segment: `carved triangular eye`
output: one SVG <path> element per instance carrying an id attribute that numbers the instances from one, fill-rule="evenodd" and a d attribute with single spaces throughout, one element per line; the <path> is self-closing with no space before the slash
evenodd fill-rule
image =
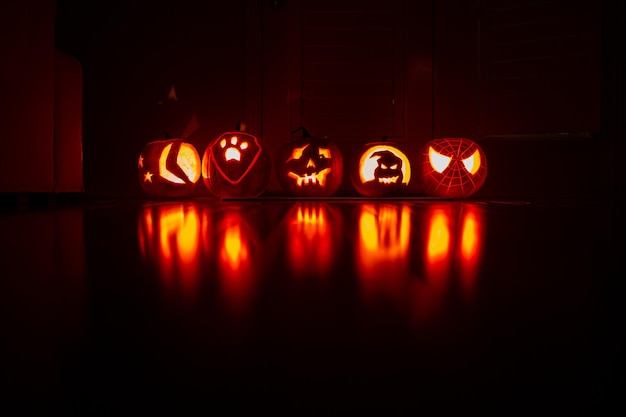
<path id="1" fill-rule="evenodd" d="M 433 169 L 439 173 L 442 173 L 448 166 L 451 160 L 451 157 L 445 156 L 437 152 L 431 147 L 429 147 L 429 160 L 431 165 Z"/>
<path id="2" fill-rule="evenodd" d="M 308 144 L 298 148 L 293 149 L 292 154 L 286 162 L 287 162 L 294 159 L 297 160 L 298 160 L 302 157 L 304 150 L 309 146 Z"/>
<path id="3" fill-rule="evenodd" d="M 478 150 L 476 150 L 471 156 L 467 158 L 462 161 L 464 165 L 464 166 L 469 173 L 473 175 L 477 172 L 481 165 L 481 161 L 480 154 Z"/>

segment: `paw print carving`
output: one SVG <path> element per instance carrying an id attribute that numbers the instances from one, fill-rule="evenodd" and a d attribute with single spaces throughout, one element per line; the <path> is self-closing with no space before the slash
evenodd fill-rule
<path id="1" fill-rule="evenodd" d="M 220 141 L 220 148 L 224 153 L 224 157 L 226 161 L 236 160 L 237 161 L 241 161 L 242 155 L 242 151 L 246 150 L 249 146 L 248 142 L 244 140 L 240 141 L 237 136 L 232 136 L 229 141 L 225 138 Z"/>

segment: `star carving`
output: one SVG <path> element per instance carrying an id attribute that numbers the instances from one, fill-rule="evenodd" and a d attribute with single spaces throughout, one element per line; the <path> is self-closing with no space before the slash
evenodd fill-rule
<path id="1" fill-rule="evenodd" d="M 152 182 L 152 178 L 153 174 L 150 172 L 146 172 L 144 175 L 144 182 Z"/>

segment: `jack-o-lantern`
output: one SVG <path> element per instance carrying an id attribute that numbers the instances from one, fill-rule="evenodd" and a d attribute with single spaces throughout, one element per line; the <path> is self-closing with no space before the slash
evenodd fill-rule
<path id="1" fill-rule="evenodd" d="M 351 182 L 356 191 L 363 196 L 370 197 L 379 197 L 399 195 L 406 192 L 411 178 L 411 166 L 408 158 L 398 145 L 387 141 L 384 137 L 382 141 L 365 144 L 357 152 L 352 165 L 350 175 Z"/>
<path id="2" fill-rule="evenodd" d="M 139 182 L 144 191 L 149 195 L 167 197 L 179 197 L 187 195 L 194 191 L 200 176 L 201 161 L 198 152 L 194 146 L 179 139 L 168 139 L 148 143 L 142 148 L 138 163 Z"/>
<path id="3" fill-rule="evenodd" d="M 487 159 L 483 151 L 476 142 L 466 138 L 446 138 L 432 140 L 425 144 L 420 153 L 419 158 L 421 169 L 422 184 L 426 194 L 439 197 L 452 198 L 460 198 L 469 197 L 481 188 L 487 176 Z"/>
<path id="4" fill-rule="evenodd" d="M 289 194 L 304 197 L 327 197 L 335 194 L 341 185 L 343 174 L 343 156 L 337 144 L 325 137 L 312 137 L 305 128 L 301 127 L 291 133 L 302 132 L 302 136 L 285 143 L 279 148 L 276 164 L 276 172 L 279 183 Z"/>
<path id="5" fill-rule="evenodd" d="M 237 129 L 233 131 L 225 132 L 209 144 L 204 153 L 202 163 L 202 172 L 204 183 L 213 194 L 221 198 L 251 198 L 258 197 L 268 188 L 271 175 L 271 163 L 267 148 L 263 142 L 257 137 Z"/>

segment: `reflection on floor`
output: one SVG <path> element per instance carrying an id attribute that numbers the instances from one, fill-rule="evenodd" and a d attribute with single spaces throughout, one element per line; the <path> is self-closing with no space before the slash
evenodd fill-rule
<path id="1" fill-rule="evenodd" d="M 58 209 L 4 211 L 0 213 L 2 336 L 2 388 L 13 399 L 9 404 L 67 415 L 115 415 L 172 409 L 179 413 L 197 409 L 270 410 L 299 415 L 339 412 L 388 411 L 524 414 L 537 408 L 560 413 L 605 411 L 614 406 L 623 381 L 623 332 L 617 332 L 621 298 L 616 291 L 621 285 L 621 205 L 612 202 L 528 201 L 364 200 L 360 199 L 219 201 L 211 198 L 194 200 L 97 202 Z"/>

